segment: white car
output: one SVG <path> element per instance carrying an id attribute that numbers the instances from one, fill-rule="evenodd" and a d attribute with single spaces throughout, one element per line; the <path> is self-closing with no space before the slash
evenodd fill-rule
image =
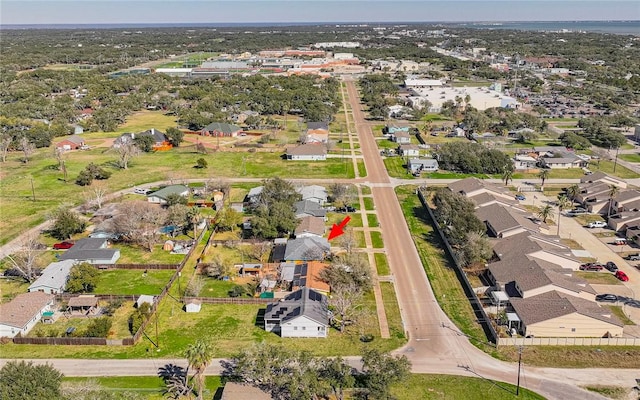
<path id="1" fill-rule="evenodd" d="M 607 226 L 607 223 L 603 221 L 594 221 L 587 224 L 588 229 L 589 228 L 603 228 Z"/>
<path id="2" fill-rule="evenodd" d="M 139 194 L 146 195 L 151 192 L 149 189 L 140 188 L 136 188 L 135 190 L 134 188 L 134 193 Z"/>

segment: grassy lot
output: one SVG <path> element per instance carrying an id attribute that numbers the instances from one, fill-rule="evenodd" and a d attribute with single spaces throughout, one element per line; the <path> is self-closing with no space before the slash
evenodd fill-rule
<path id="1" fill-rule="evenodd" d="M 636 163 L 640 163 L 640 154 L 620 154 L 619 157 L 621 159 L 628 162 Z"/>
<path id="2" fill-rule="evenodd" d="M 609 399 L 623 400 L 624 399 L 629 398 L 629 389 L 624 387 L 609 386 L 603 385 L 595 385 L 591 386 L 585 386 L 584 388 L 590 391 L 598 393 L 604 396 Z"/>
<path id="3" fill-rule="evenodd" d="M 379 139 L 381 140 L 376 140 L 377 145 L 379 149 L 395 149 L 399 146 L 398 145 L 397 143 L 387 139 Z"/>
<path id="4" fill-rule="evenodd" d="M 388 157 L 383 160 L 388 173 L 391 177 L 405 179 L 414 179 L 413 175 L 409 174 L 407 171 L 405 159 L 402 157 L 397 156 L 393 157 Z"/>
<path id="5" fill-rule="evenodd" d="M 382 232 L 373 231 L 371 232 L 370 232 L 372 244 L 373 248 L 382 248 L 384 247 L 384 243 L 382 239 Z"/>
<path id="6" fill-rule="evenodd" d="M 20 279 L 8 279 L 2 278 L 0 281 L 0 303 L 4 303 L 9 301 L 17 295 L 21 293 L 26 293 L 29 286 L 29 284 Z"/>
<path id="7" fill-rule="evenodd" d="M 204 277 L 205 284 L 200 293 L 199 296 L 205 297 L 220 298 L 224 298 L 229 297 L 228 292 L 237 284 L 232 281 L 226 281 L 214 279 L 215 278 Z"/>
<path id="8" fill-rule="evenodd" d="M 342 213 L 335 213 L 331 212 L 327 214 L 328 219 L 327 226 L 331 226 L 334 224 L 339 224 L 347 215 L 350 217 L 350 221 L 348 222 L 347 227 L 357 228 L 358 227 L 363 227 L 362 215 L 358 212 L 350 213 L 346 214 Z"/>
<path id="9" fill-rule="evenodd" d="M 473 339 L 472 343 L 488 351 L 494 348 L 482 344 L 486 339 L 482 328 L 477 322 L 471 306 L 452 267 L 452 262 L 446 252 L 439 236 L 432 226 L 433 222 L 415 194 L 415 186 L 403 186 L 395 189 L 402 209 L 428 278 L 436 298 L 444 311 L 460 330 Z M 442 300 L 446 298 L 446 302 Z"/>
<path id="10" fill-rule="evenodd" d="M 526 389 L 521 388 L 519 397 L 515 395 L 516 389 L 514 385 L 503 383 L 495 383 L 492 381 L 479 378 L 473 378 L 444 375 L 434 375 L 412 374 L 408 380 L 399 384 L 394 385 L 391 393 L 395 398 L 403 400 L 424 399 L 434 399 L 455 400 L 459 399 L 470 400 L 484 400 L 488 399 L 495 400 L 523 399 L 534 400 L 543 400 L 543 397 Z"/>
<path id="11" fill-rule="evenodd" d="M 600 160 L 599 164 L 592 161 L 590 164 L 589 169 L 594 172 L 599 171 L 606 173 L 610 175 L 619 177 L 625 179 L 631 179 L 640 177 L 640 175 L 623 166 L 619 164 L 616 165 L 615 164 L 614 161 Z M 615 165 L 615 173 L 613 171 Z"/>
<path id="12" fill-rule="evenodd" d="M 367 175 L 367 173 L 365 165 L 363 160 L 358 160 L 357 163 L 358 176 L 361 177 L 366 177 Z"/>
<path id="13" fill-rule="evenodd" d="M 365 209 L 371 211 L 375 209 L 374 202 L 372 197 L 364 197 L 363 200 L 364 205 Z"/>
<path id="14" fill-rule="evenodd" d="M 155 295 L 160 293 L 171 277 L 176 272 L 173 270 L 148 270 L 145 277 L 144 271 L 140 270 L 121 270 L 115 269 L 113 270 L 100 271 L 99 280 L 94 292 L 97 294 L 118 294 L 122 295 L 139 294 L 144 294 Z"/>
<path id="15" fill-rule="evenodd" d="M 371 194 L 371 188 L 368 186 L 361 186 L 361 191 L 363 196 L 370 196 Z"/>
<path id="16" fill-rule="evenodd" d="M 626 314 L 624 312 L 622 306 L 615 306 L 611 305 L 607 307 L 610 308 L 613 314 L 617 316 L 625 325 L 637 325 L 632 320 L 628 318 Z"/>
<path id="17" fill-rule="evenodd" d="M 388 263 L 388 261 L 385 253 L 374 253 L 374 257 L 375 259 L 377 272 L 379 276 L 383 276 L 390 275 L 391 272 Z"/>
<path id="18" fill-rule="evenodd" d="M 353 235 L 355 239 L 357 249 L 358 248 L 366 248 L 365 236 L 363 231 L 353 231 Z"/>
<path id="19" fill-rule="evenodd" d="M 566 368 L 638 368 L 638 361 L 640 358 L 640 348 L 635 346 L 529 346 L 523 348 L 522 357 L 522 361 L 525 365 L 545 367 Z M 502 346 L 498 349 L 501 357 L 512 362 L 517 362 L 518 358 L 518 348 L 515 346 Z"/>
<path id="20" fill-rule="evenodd" d="M 404 332 L 400 310 L 397 300 L 394 287 L 391 282 L 380 282 L 380 286 L 383 300 L 391 337 L 402 339 L 406 337 Z"/>
<path id="21" fill-rule="evenodd" d="M 147 250 L 137 246 L 125 245 L 118 244 L 116 247 L 120 250 L 121 256 L 117 262 L 121 264 L 179 264 L 184 259 L 184 255 L 180 254 L 171 254 L 171 252 L 163 250 L 163 245 L 161 244 L 155 246 L 152 252 L 147 251 Z"/>
<path id="22" fill-rule="evenodd" d="M 575 276 L 585 279 L 588 283 L 593 284 L 600 284 L 617 285 L 622 283 L 611 274 L 607 272 L 603 271 L 574 271 Z"/>
<path id="23" fill-rule="evenodd" d="M 376 214 L 367 214 L 367 219 L 369 228 L 370 227 L 374 227 L 378 226 L 378 219 Z"/>

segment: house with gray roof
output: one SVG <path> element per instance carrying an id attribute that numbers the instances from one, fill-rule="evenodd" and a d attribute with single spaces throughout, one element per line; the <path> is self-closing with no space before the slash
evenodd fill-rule
<path id="1" fill-rule="evenodd" d="M 326 296 L 312 289 L 304 287 L 286 296 L 278 302 L 268 304 L 266 310 L 264 317 L 264 330 L 275 333 L 283 337 L 299 337 L 326 338 L 329 325 L 329 319 L 328 300 Z"/>
<path id="2" fill-rule="evenodd" d="M 588 166 L 588 161 L 578 157 L 572 152 L 554 152 L 552 156 L 541 156 L 538 161 L 543 168 L 556 169 L 583 168 Z"/>
<path id="3" fill-rule="evenodd" d="M 498 196 L 490 192 L 484 192 L 467 198 L 474 203 L 476 209 L 478 208 L 494 204 L 498 204 L 507 207 L 520 209 L 520 210 L 524 211 L 524 209 L 521 209 L 518 201 L 513 198 L 507 198 L 502 196 Z"/>
<path id="4" fill-rule="evenodd" d="M 69 275 L 72 267 L 76 264 L 76 260 L 65 260 L 63 261 L 50 263 L 42 272 L 42 273 L 28 288 L 28 292 L 35 292 L 37 291 L 49 294 L 59 294 L 64 292 Z"/>
<path id="5" fill-rule="evenodd" d="M 418 174 L 424 172 L 436 172 L 439 168 L 438 161 L 434 159 L 420 158 L 410 158 L 408 162 L 408 168 L 411 174 Z"/>
<path id="6" fill-rule="evenodd" d="M 581 183 L 596 183 L 600 182 L 608 184 L 612 184 L 619 187 L 623 189 L 627 188 L 627 183 L 623 180 L 619 178 L 607 175 L 606 173 L 599 171 L 589 175 L 585 175 L 579 179 Z"/>
<path id="7" fill-rule="evenodd" d="M 453 192 L 461 194 L 467 197 L 471 197 L 481 193 L 487 192 L 497 196 L 512 199 L 514 198 L 513 194 L 508 190 L 496 184 L 485 181 L 474 177 L 470 177 L 456 181 L 446 186 Z"/>
<path id="8" fill-rule="evenodd" d="M 169 141 L 166 134 L 154 128 L 145 131 L 137 133 L 124 133 L 114 141 L 113 146 L 115 148 L 119 148 L 121 145 L 134 142 L 136 138 L 144 136 L 152 137 L 153 143 L 152 148 L 157 148 L 169 145 Z"/>
<path id="9" fill-rule="evenodd" d="M 608 307 L 602 307 L 597 303 L 555 291 L 551 291 L 526 299 L 511 299 L 511 306 L 521 321 L 520 331 L 524 336 L 547 337 L 622 337 L 624 324 L 611 311 Z"/>
<path id="10" fill-rule="evenodd" d="M 534 234 L 528 231 L 493 241 L 493 251 L 496 257 L 500 260 L 513 260 L 512 263 L 518 262 L 515 258 L 522 254 L 534 258 L 552 263 L 576 271 L 581 263 L 579 259 L 574 256 L 570 248 L 560 243 L 560 238 L 551 236 Z"/>
<path id="11" fill-rule="evenodd" d="M 171 195 L 176 195 L 186 197 L 189 195 L 189 188 L 184 185 L 169 185 L 157 191 L 148 194 L 148 202 L 158 204 L 167 204 L 167 198 Z"/>
<path id="12" fill-rule="evenodd" d="M 322 161 L 326 160 L 327 156 L 327 148 L 323 144 L 311 143 L 303 144 L 292 148 L 288 148 L 285 155 L 287 160 L 308 161 Z"/>
<path id="13" fill-rule="evenodd" d="M 76 135 L 72 135 L 62 139 L 61 141 L 56 143 L 56 147 L 63 150 L 73 150 L 78 149 L 85 145 L 85 139 L 80 136 Z"/>
<path id="14" fill-rule="evenodd" d="M 61 261 L 68 260 L 74 260 L 80 262 L 87 262 L 96 265 L 108 265 L 115 264 L 120 256 L 120 251 L 117 249 L 112 249 L 108 248 L 108 242 L 106 238 L 84 238 L 77 241 L 70 249 L 66 251 L 59 257 Z"/>
<path id="15" fill-rule="evenodd" d="M 325 222 L 323 218 L 311 216 L 307 216 L 300 219 L 300 221 L 294 232 L 296 238 L 308 237 L 311 236 L 320 237 L 324 236 L 325 232 Z"/>
<path id="16" fill-rule="evenodd" d="M 330 244 L 326 238 L 313 236 L 309 236 L 305 237 L 287 240 L 283 260 L 286 261 L 310 261 L 315 260 L 319 261 L 324 260 L 326 256 L 330 253 Z"/>
<path id="17" fill-rule="evenodd" d="M 397 152 L 400 156 L 407 157 L 418 157 L 420 154 L 420 149 L 417 145 L 413 144 L 400 144 L 397 148 Z"/>
<path id="18" fill-rule="evenodd" d="M 47 294 L 39 291 L 18 294 L 15 298 L 8 302 L 0 304 L 0 337 L 7 337 L 12 338 L 19 334 L 23 336 L 27 334 L 40 320 L 45 312 L 51 311 L 55 301 L 55 296 L 51 294 Z"/>
<path id="19" fill-rule="evenodd" d="M 308 216 L 319 217 L 326 221 L 327 210 L 322 207 L 317 202 L 309 200 L 302 200 L 295 203 L 294 204 L 296 218 L 303 218 Z"/>
<path id="20" fill-rule="evenodd" d="M 399 144 L 407 144 L 411 143 L 411 136 L 408 131 L 408 128 L 407 131 L 400 130 L 390 133 L 391 137 L 391 140 Z"/>
<path id="21" fill-rule="evenodd" d="M 324 130 L 329 131 L 329 124 L 328 122 L 318 121 L 314 121 L 310 122 L 307 122 L 307 130 Z"/>
<path id="22" fill-rule="evenodd" d="M 242 128 L 236 125 L 226 123 L 218 122 L 214 122 L 204 127 L 201 131 L 201 135 L 205 136 L 224 137 L 235 137 L 242 132 Z"/>
<path id="23" fill-rule="evenodd" d="M 296 190 L 301 196 L 301 200 L 308 200 L 313 201 L 323 206 L 327 201 L 328 197 L 327 189 L 323 186 L 317 185 L 308 185 L 300 187 Z"/>
<path id="24" fill-rule="evenodd" d="M 245 201 L 251 204 L 257 204 L 260 198 L 260 196 L 264 188 L 265 187 L 261 185 L 250 189 L 245 198 Z"/>
<path id="25" fill-rule="evenodd" d="M 617 214 L 618 212 L 636 210 L 640 209 L 640 190 L 623 190 L 619 192 L 613 197 L 612 202 L 610 214 Z"/>

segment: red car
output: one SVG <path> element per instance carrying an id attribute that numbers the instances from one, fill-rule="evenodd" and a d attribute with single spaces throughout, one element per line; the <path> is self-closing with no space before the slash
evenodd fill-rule
<path id="1" fill-rule="evenodd" d="M 58 250 L 63 250 L 70 249 L 74 244 L 74 243 L 66 241 L 62 242 L 53 244 L 53 249 Z"/>
<path id="2" fill-rule="evenodd" d="M 619 270 L 617 270 L 614 276 L 618 279 L 624 282 L 630 281 L 628 277 L 623 271 Z"/>

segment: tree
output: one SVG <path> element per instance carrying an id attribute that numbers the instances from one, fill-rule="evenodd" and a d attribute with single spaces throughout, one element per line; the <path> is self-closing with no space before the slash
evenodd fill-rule
<path id="1" fill-rule="evenodd" d="M 50 218 L 52 222 L 51 228 L 49 229 L 49 233 L 51 236 L 60 240 L 67 240 L 74 234 L 83 232 L 86 226 L 86 222 L 74 211 L 71 209 L 69 204 L 61 204 L 56 210 L 51 213 Z"/>
<path id="2" fill-rule="evenodd" d="M 195 371 L 193 378 L 197 381 L 198 397 L 199 400 L 203 400 L 204 380 L 204 373 L 212 358 L 215 350 L 212 343 L 204 339 L 198 339 L 195 343 L 188 346 L 185 352 L 185 356 L 188 361 L 189 368 L 193 368 Z"/>
<path id="3" fill-rule="evenodd" d="M 182 142 L 184 137 L 184 133 L 183 131 L 179 129 L 174 127 L 169 127 L 171 128 L 167 128 L 166 133 L 167 138 L 173 147 L 179 147 L 180 143 Z"/>
<path id="4" fill-rule="evenodd" d="M 184 294 L 186 296 L 192 297 L 196 297 L 199 295 L 205 284 L 205 280 L 199 275 L 194 275 L 188 284 Z"/>
<path id="5" fill-rule="evenodd" d="M 84 332 L 83 337 L 89 337 L 106 338 L 108 335 L 112 325 L 112 319 L 108 317 L 92 318 L 89 324 Z"/>
<path id="6" fill-rule="evenodd" d="M 132 141 L 128 141 L 120 144 L 116 149 L 118 156 L 117 165 L 122 169 L 128 169 L 128 166 L 131 159 L 140 154 L 140 150 Z"/>
<path id="7" fill-rule="evenodd" d="M 406 356 L 393 356 L 388 353 L 384 353 L 374 348 L 366 348 L 363 353 L 362 358 L 365 388 L 367 389 L 369 394 L 378 399 L 390 399 L 390 388 L 392 384 L 400 382 L 404 380 L 409 376 L 411 365 Z"/>
<path id="8" fill-rule="evenodd" d="M 178 228 L 182 228 L 189 223 L 188 218 L 189 207 L 183 204 L 173 204 L 167 208 L 166 226 L 167 225 L 175 227 L 170 233 L 173 238 L 177 234 L 175 233 L 179 231 Z"/>
<path id="9" fill-rule="evenodd" d="M 20 277 L 27 282 L 32 282 L 36 278 L 40 271 L 38 263 L 38 258 L 41 252 L 41 245 L 37 240 L 37 236 L 28 235 L 22 242 L 17 252 L 13 255 L 7 256 L 11 267 L 11 275 Z M 5 276 L 9 276 L 8 271 L 5 271 Z"/>
<path id="10" fill-rule="evenodd" d="M 508 185 L 509 181 L 512 181 L 513 179 L 513 168 L 509 168 L 505 167 L 502 176 L 502 180 L 504 181 L 505 185 Z"/>
<path id="11" fill-rule="evenodd" d="M 19 400 L 47 399 L 50 400 L 62 400 L 60 386 L 63 375 L 49 364 L 41 365 L 34 365 L 33 362 L 17 361 L 8 361 L 0 370 L 0 398 L 4 399 Z"/>
<path id="12" fill-rule="evenodd" d="M 223 231 L 229 231 L 233 232 L 242 222 L 243 218 L 242 214 L 228 206 L 224 206 L 216 215 L 215 222 L 218 230 Z"/>
<path id="13" fill-rule="evenodd" d="M 573 184 L 567 188 L 566 194 L 569 199 L 573 201 L 574 201 L 580 192 L 580 186 L 579 188 L 578 184 Z"/>
<path id="14" fill-rule="evenodd" d="M 128 319 L 130 333 L 133 335 L 138 331 L 143 324 L 151 315 L 151 306 L 148 302 L 144 302 L 137 308 L 133 312 L 129 317 L 129 321 Z"/>
<path id="15" fill-rule="evenodd" d="M 544 188 L 544 186 L 546 179 L 548 179 L 550 172 L 550 170 L 548 169 L 541 169 L 539 173 L 538 172 L 538 176 L 541 180 L 541 188 Z"/>
<path id="16" fill-rule="evenodd" d="M 11 147 L 12 139 L 11 135 L 7 134 L 8 133 L 4 133 L 0 135 L 0 159 L 2 162 L 6 162 L 6 158 L 8 153 L 9 148 Z"/>
<path id="17" fill-rule="evenodd" d="M 618 186 L 611 184 L 608 191 L 609 200 L 607 216 L 608 220 L 611 214 L 611 210 L 613 206 L 613 201 L 614 199 L 620 191 L 620 189 Z M 617 214 L 617 209 L 616 212 Z"/>
<path id="18" fill-rule="evenodd" d="M 137 148 L 139 148 L 142 152 L 146 152 L 147 153 L 153 151 L 153 147 L 155 143 L 155 142 L 152 136 L 148 135 L 136 135 L 136 136 L 133 140 L 133 142 Z"/>
<path id="19" fill-rule="evenodd" d="M 199 158 L 196 163 L 196 168 L 201 169 L 206 169 L 208 166 L 208 162 L 203 158 Z"/>
<path id="20" fill-rule="evenodd" d="M 29 159 L 34 152 L 35 150 L 35 145 L 31 142 L 27 136 L 23 136 L 19 139 L 18 144 L 19 148 L 23 153 L 24 157 L 22 162 L 26 163 L 30 160 Z"/>
<path id="21" fill-rule="evenodd" d="M 553 208 L 549 205 L 547 205 L 543 207 L 539 207 L 537 215 L 541 218 L 542 218 L 543 222 L 546 223 L 548 218 L 553 214 Z"/>
<path id="22" fill-rule="evenodd" d="M 71 268 L 65 291 L 72 293 L 86 293 L 93 292 L 99 280 L 99 273 L 95 266 L 85 262 L 75 265 Z"/>
<path id="23" fill-rule="evenodd" d="M 572 207 L 573 203 L 566 195 L 560 195 L 557 202 L 558 208 L 558 217 L 557 224 L 558 226 L 557 231 L 557 235 L 560 236 L 560 228 L 561 214 L 563 210 L 567 209 Z"/>
<path id="24" fill-rule="evenodd" d="M 456 255 L 460 264 L 466 267 L 476 264 L 484 266 L 485 261 L 492 257 L 492 246 L 486 236 L 478 232 L 470 232 L 467 236 L 467 244 L 456 249 Z"/>
<path id="25" fill-rule="evenodd" d="M 129 202 L 121 203 L 118 209 L 118 214 L 112 218 L 113 222 L 112 227 L 112 233 L 119 237 L 123 242 L 135 243 L 145 247 L 148 251 L 152 251 L 154 246 L 160 236 L 159 229 L 164 225 L 167 218 L 167 211 L 145 201 L 131 201 Z"/>
<path id="26" fill-rule="evenodd" d="M 197 238 L 197 228 L 199 224 L 202 219 L 202 214 L 199 208 L 194 206 L 190 208 L 187 214 L 187 218 L 191 227 L 193 230 L 193 239 Z"/>
<path id="27" fill-rule="evenodd" d="M 189 385 L 187 381 L 188 370 L 185 369 L 177 365 L 169 363 L 160 368 L 157 375 L 162 378 L 166 387 L 165 393 L 171 396 L 175 400 L 177 400 L 190 394 L 193 389 Z"/>
<path id="28" fill-rule="evenodd" d="M 355 379 L 353 376 L 352 367 L 347 364 L 344 360 L 338 357 L 333 358 L 327 358 L 319 361 L 321 367 L 319 373 L 320 379 L 326 382 L 331 388 L 336 399 L 341 400 L 345 399 L 343 393 L 344 389 L 352 388 L 355 384 Z"/>
<path id="29" fill-rule="evenodd" d="M 87 191 L 86 196 L 88 202 L 90 206 L 96 209 L 102 208 L 109 190 L 108 186 L 103 183 L 102 184 L 96 183 Z"/>

